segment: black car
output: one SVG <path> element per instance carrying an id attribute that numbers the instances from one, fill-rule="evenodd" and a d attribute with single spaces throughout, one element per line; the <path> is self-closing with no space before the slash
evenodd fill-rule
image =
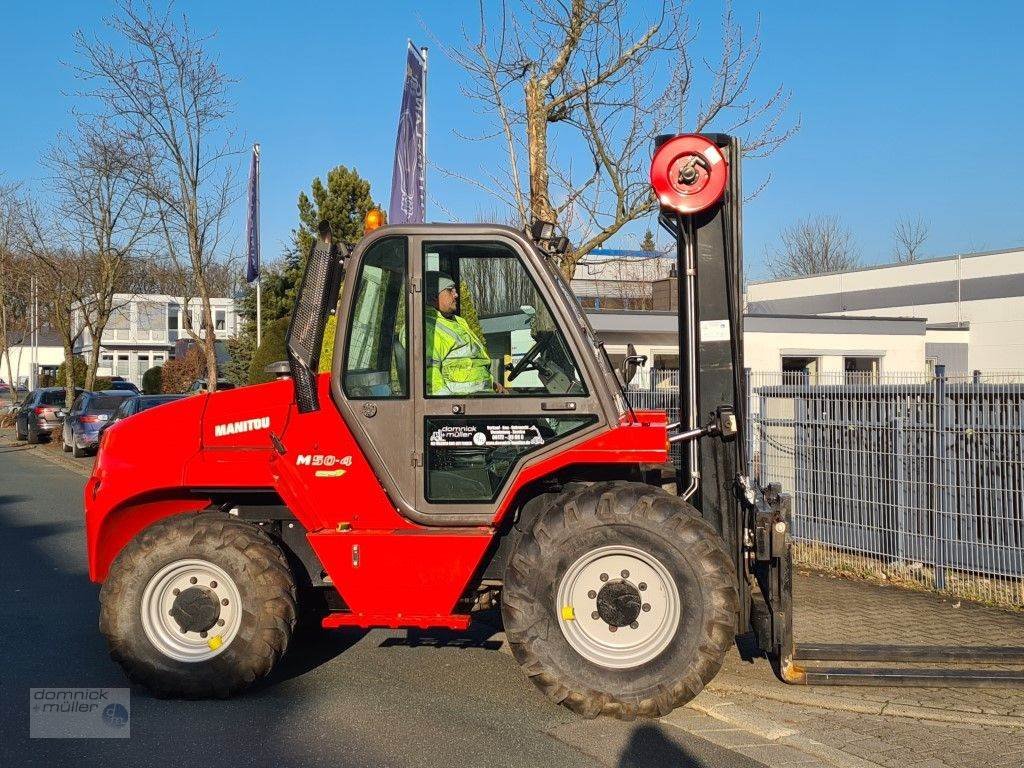
<path id="1" fill-rule="evenodd" d="M 121 379 L 111 380 L 109 385 L 105 391 L 124 391 L 131 392 L 135 394 L 141 394 L 139 388 L 134 384 L 128 381 Z"/>
<path id="2" fill-rule="evenodd" d="M 130 391 L 105 390 L 98 392 L 84 392 L 76 398 L 64 421 L 62 436 L 62 446 L 65 451 L 72 451 L 76 458 L 83 457 L 97 448 L 99 431 L 102 425 L 112 417 L 125 398 L 137 396 Z"/>
<path id="3" fill-rule="evenodd" d="M 100 427 L 98 439 L 101 444 L 102 436 L 107 429 L 115 423 L 145 410 L 186 397 L 181 394 L 162 394 L 160 395 L 142 395 L 128 398 L 121 402 L 113 416 Z"/>
<path id="4" fill-rule="evenodd" d="M 60 428 L 65 409 L 66 389 L 61 387 L 47 387 L 33 390 L 20 405 L 15 416 L 16 431 L 18 440 L 26 440 L 31 444 L 37 444 L 44 438 L 48 438 L 54 430 Z M 76 387 L 75 394 L 77 398 L 84 390 Z"/>

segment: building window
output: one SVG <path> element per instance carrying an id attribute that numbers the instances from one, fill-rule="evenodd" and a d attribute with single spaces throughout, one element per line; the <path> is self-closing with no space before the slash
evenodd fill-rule
<path id="1" fill-rule="evenodd" d="M 844 357 L 845 384 L 863 384 L 867 383 L 874 384 L 878 383 L 880 367 L 880 357 L 861 357 Z"/>
<path id="2" fill-rule="evenodd" d="M 127 379 L 130 375 L 130 357 L 126 354 L 117 355 L 117 366 L 115 370 L 115 375 L 122 377 Z"/>
<path id="3" fill-rule="evenodd" d="M 784 384 L 817 384 L 819 365 L 819 357 L 782 356 L 782 376 Z"/>
<path id="4" fill-rule="evenodd" d="M 215 331 L 225 331 L 226 319 L 226 310 L 215 310 Z"/>
<path id="5" fill-rule="evenodd" d="M 100 358 L 100 365 L 99 367 L 103 374 L 108 375 L 113 375 L 113 354 L 102 354 Z"/>
<path id="6" fill-rule="evenodd" d="M 168 335 L 168 341 L 173 342 L 177 341 L 179 337 L 180 323 L 180 309 L 178 305 L 172 304 L 168 306 L 168 317 L 167 321 Z"/>
<path id="7" fill-rule="evenodd" d="M 105 330 L 111 333 L 111 338 L 117 340 L 128 340 L 131 338 L 130 323 L 130 310 L 129 305 L 122 305 L 112 309 Z"/>
<path id="8" fill-rule="evenodd" d="M 166 311 L 162 303 L 146 301 L 140 301 L 136 303 L 137 313 L 137 338 L 141 340 L 164 341 L 166 330 L 164 318 Z"/>

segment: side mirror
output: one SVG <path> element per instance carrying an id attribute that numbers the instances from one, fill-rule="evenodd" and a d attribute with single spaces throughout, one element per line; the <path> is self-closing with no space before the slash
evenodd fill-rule
<path id="1" fill-rule="evenodd" d="M 627 353 L 621 364 L 620 371 L 624 386 L 628 386 L 635 377 L 639 366 L 645 365 L 648 359 L 646 355 L 638 355 L 634 345 L 631 343 L 627 345 Z"/>

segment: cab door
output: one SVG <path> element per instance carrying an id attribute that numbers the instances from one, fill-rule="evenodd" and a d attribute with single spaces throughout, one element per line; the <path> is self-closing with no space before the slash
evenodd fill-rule
<path id="1" fill-rule="evenodd" d="M 393 503 L 408 516 L 415 506 L 414 444 L 411 438 L 414 426 L 415 410 L 412 398 L 409 353 L 410 328 L 408 307 L 411 287 L 409 278 L 408 239 L 400 234 L 372 240 L 358 257 L 358 268 L 346 277 L 342 306 L 341 332 L 336 339 L 334 370 L 340 372 L 332 382 L 335 398 L 349 427 Z"/>
<path id="2" fill-rule="evenodd" d="M 568 318 L 569 309 L 559 304 L 538 254 L 508 236 L 481 228 L 481 234 L 426 233 L 409 238 L 410 260 L 416 284 L 412 330 L 413 390 L 415 397 L 416 519 L 433 524 L 482 524 L 492 521 L 519 468 L 557 453 L 599 431 L 607 422 L 593 387 L 594 371 L 579 331 Z M 439 290 L 453 284 L 458 294 L 454 309 L 449 298 L 439 305 Z"/>

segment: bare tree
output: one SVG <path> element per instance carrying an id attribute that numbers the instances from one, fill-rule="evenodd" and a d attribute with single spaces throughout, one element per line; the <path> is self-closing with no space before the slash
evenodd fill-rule
<path id="1" fill-rule="evenodd" d="M 167 256 L 177 275 L 186 317 L 192 300 L 199 299 L 205 331 L 186 326 L 186 331 L 204 351 L 211 391 L 216 388 L 217 366 L 209 274 L 218 260 L 223 228 L 234 194 L 234 157 L 240 153 L 224 123 L 229 113 L 228 90 L 231 83 L 207 48 L 209 38 L 197 34 L 184 16 L 176 22 L 170 10 L 159 12 L 149 5 L 139 7 L 127 0 L 107 23 L 120 40 L 118 46 L 78 31 L 75 44 L 84 62 L 77 73 L 93 87 L 87 94 L 100 100 L 111 123 L 121 134 L 121 139 L 138 152 L 147 196 L 152 204 Z"/>
<path id="2" fill-rule="evenodd" d="M 28 335 L 28 278 L 30 273 L 18 245 L 21 222 L 17 185 L 3 183 L 0 187 L 0 352 L 9 385 L 12 403 L 17 401 L 17 384 L 11 360 L 11 348 L 22 344 Z"/>
<path id="3" fill-rule="evenodd" d="M 929 236 L 929 227 L 922 217 L 912 218 L 908 216 L 904 216 L 896 222 L 893 233 L 893 256 L 895 261 L 902 263 L 910 263 L 918 260 L 921 255 L 922 248 Z"/>
<path id="4" fill-rule="evenodd" d="M 768 260 L 769 271 L 777 279 L 848 270 L 857 266 L 859 261 L 850 231 L 842 224 L 836 215 L 808 217 L 783 230 L 780 234 L 780 246 Z"/>
<path id="5" fill-rule="evenodd" d="M 28 196 L 20 200 L 21 213 L 19 232 L 19 247 L 31 260 L 29 267 L 36 276 L 39 305 L 49 318 L 47 324 L 56 331 L 62 342 L 65 366 L 66 405 L 70 407 L 75 395 L 75 387 L 72 362 L 75 348 L 86 326 L 81 318 L 95 313 L 96 294 L 92 289 L 93 261 L 90 255 L 69 246 L 61 239 L 67 234 L 55 222 L 61 217 L 56 209 L 45 209 Z"/>
<path id="6" fill-rule="evenodd" d="M 82 255 L 82 267 L 86 273 L 82 293 L 87 290 L 92 294 L 86 302 L 92 310 L 81 317 L 93 341 L 87 364 L 85 389 L 92 390 L 100 358 L 100 342 L 112 314 L 125 308 L 115 305 L 115 295 L 122 287 L 131 259 L 153 232 L 153 220 L 144 192 L 143 178 L 131 148 L 123 143 L 117 133 L 108 129 L 100 122 L 79 120 L 75 136 L 60 135 L 45 160 L 53 173 L 52 181 L 58 206 L 58 220 L 66 231 L 69 243 L 76 244 Z"/>
<path id="7" fill-rule="evenodd" d="M 479 103 L 493 125 L 485 135 L 470 138 L 500 141 L 508 162 L 490 164 L 479 179 L 440 169 L 493 195 L 512 210 L 522 226 L 536 220 L 554 221 L 577 245 L 559 265 L 569 278 L 578 259 L 606 241 L 625 225 L 654 211 L 657 206 L 649 187 L 648 166 L 654 136 L 682 123 L 681 116 L 689 113 L 688 128 L 697 131 L 718 127 L 742 136 L 748 156 L 768 155 L 791 136 L 797 127 L 782 125 L 789 98 L 781 86 L 763 97 L 753 94 L 752 77 L 761 49 L 757 29 L 748 39 L 727 5 L 723 20 L 721 57 L 705 63 L 707 95 L 698 99 L 693 92 L 694 65 L 688 52 L 694 37 L 681 0 L 663 0 L 639 23 L 642 13 L 622 0 L 529 0 L 502 2 L 493 14 L 480 1 L 479 32 L 457 48 L 440 43 L 448 55 L 467 72 L 471 81 L 464 93 Z"/>

